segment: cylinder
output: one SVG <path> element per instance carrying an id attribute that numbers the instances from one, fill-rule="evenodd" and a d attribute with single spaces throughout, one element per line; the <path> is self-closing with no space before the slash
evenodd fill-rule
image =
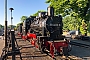
<path id="1" fill-rule="evenodd" d="M 53 7 L 49 7 L 48 6 L 47 11 L 48 16 L 54 16 L 54 8 Z"/>

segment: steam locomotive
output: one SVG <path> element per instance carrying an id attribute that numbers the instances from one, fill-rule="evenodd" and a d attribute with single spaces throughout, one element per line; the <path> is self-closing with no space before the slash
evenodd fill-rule
<path id="1" fill-rule="evenodd" d="M 23 24 L 21 23 L 20 23 L 17 29 L 18 32 L 17 35 L 20 36 L 22 35 L 22 28 Z"/>
<path id="2" fill-rule="evenodd" d="M 39 49 L 42 53 L 46 53 L 49 54 L 50 53 L 52 57 L 53 58 L 54 58 L 54 54 L 63 55 L 68 55 L 69 49 L 70 51 L 69 46 L 69 40 L 65 39 L 65 36 L 62 35 L 63 32 L 62 31 L 63 25 L 62 20 L 62 16 L 61 15 L 55 16 L 54 15 L 54 8 L 52 7 L 48 7 L 47 10 L 47 12 L 43 12 L 39 13 L 39 16 L 38 17 L 32 16 L 26 19 L 23 23 L 24 24 L 19 26 L 20 30 L 19 30 L 22 36 L 22 39 L 27 40 L 29 40 L 31 43 L 33 45 L 38 48 L 39 48 Z"/>

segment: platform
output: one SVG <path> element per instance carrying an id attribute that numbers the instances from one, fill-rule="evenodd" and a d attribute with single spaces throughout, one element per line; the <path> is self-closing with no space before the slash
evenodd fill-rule
<path id="1" fill-rule="evenodd" d="M 0 36 L 0 56 L 1 58 L 2 50 L 3 49 L 5 45 L 4 46 L 5 42 L 4 44 L 5 40 L 4 41 L 2 36 Z"/>

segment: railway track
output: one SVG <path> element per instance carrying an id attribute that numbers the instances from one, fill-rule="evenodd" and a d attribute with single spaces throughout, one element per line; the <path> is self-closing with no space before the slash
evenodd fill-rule
<path id="1" fill-rule="evenodd" d="M 86 41 L 90 42 L 90 36 L 81 36 L 80 40 L 85 41 Z"/>
<path id="2" fill-rule="evenodd" d="M 22 52 L 24 51 L 24 52 L 28 52 L 28 53 L 24 53 L 24 55 L 22 57 L 24 57 L 25 55 L 29 57 L 31 57 L 27 59 L 29 60 L 31 58 L 31 60 L 34 60 L 37 59 L 38 60 L 38 59 L 43 59 L 44 60 L 45 59 L 45 60 L 53 60 L 49 55 L 46 55 L 46 54 L 41 54 L 41 52 L 37 48 L 33 48 L 33 46 L 32 45 L 30 45 L 30 43 L 28 41 L 25 42 L 25 41 L 22 40 L 22 39 L 17 40 L 19 41 L 19 46 L 21 46 L 22 47 Z M 82 60 L 82 58 L 71 55 L 70 55 L 66 57 L 66 56 L 55 56 L 55 60 L 78 60 L 79 59 L 79 60 Z M 23 45 L 22 43 L 24 43 Z M 39 58 L 42 57 L 42 58 Z M 31 51 L 31 52 L 30 52 Z M 22 53 L 23 54 L 23 53 Z"/>
<path id="3" fill-rule="evenodd" d="M 22 60 L 84 60 L 82 58 L 71 55 L 67 56 L 55 56 L 55 59 L 51 58 L 50 55 L 45 54 L 41 54 L 41 53 L 38 49 L 33 46 L 27 41 L 25 41 L 19 38 L 18 40 L 17 38 L 18 44 L 20 47 L 21 48 L 23 48 L 19 51 L 21 51 Z M 16 56 L 16 60 L 20 60 L 20 57 L 18 56 Z M 11 60 L 11 58 L 7 59 L 10 60 Z"/>
<path id="4" fill-rule="evenodd" d="M 82 43 L 81 41 L 81 43 L 77 41 L 78 42 L 74 41 L 70 41 L 71 46 L 72 45 L 79 46 L 81 47 L 90 48 L 90 44 Z"/>
<path id="5" fill-rule="evenodd" d="M 84 60 L 81 58 L 76 56 L 70 55 L 68 56 L 57 56 L 56 55 L 55 60 Z"/>

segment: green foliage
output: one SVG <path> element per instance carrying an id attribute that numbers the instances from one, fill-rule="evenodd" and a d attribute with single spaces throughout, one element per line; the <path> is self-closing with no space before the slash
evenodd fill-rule
<path id="1" fill-rule="evenodd" d="M 14 25 L 12 25 L 13 30 L 16 26 Z M 10 28 L 12 26 L 10 25 L 7 27 Z"/>
<path id="2" fill-rule="evenodd" d="M 4 26 L 0 24 L 0 29 L 4 29 Z M 12 28 L 15 28 L 17 26 L 13 25 L 12 25 Z M 11 27 L 11 26 L 10 24 L 9 26 L 6 27 L 9 28 Z"/>
<path id="3" fill-rule="evenodd" d="M 17 24 L 15 28 L 17 31 L 17 28 L 20 27 L 18 26 L 24 22 L 21 22 Z"/>
<path id="4" fill-rule="evenodd" d="M 31 15 L 33 16 L 38 16 L 38 13 L 42 12 L 46 12 L 42 10 L 37 11 L 35 14 Z"/>
<path id="5" fill-rule="evenodd" d="M 22 22 L 28 18 L 27 16 L 22 16 L 21 18 L 21 22 Z"/>
<path id="6" fill-rule="evenodd" d="M 63 30 L 78 30 L 80 23 L 81 25 L 80 20 L 82 19 L 76 19 L 76 17 L 73 17 L 69 15 L 65 17 L 64 16 L 63 23 Z"/>
<path id="7" fill-rule="evenodd" d="M 2 26 L 0 23 L 0 28 L 1 30 Z"/>
<path id="8" fill-rule="evenodd" d="M 15 26 L 17 27 L 21 24 L 19 23 Z"/>
<path id="9" fill-rule="evenodd" d="M 90 6 L 89 7 L 90 3 L 89 4 L 90 0 L 46 0 L 46 3 L 50 3 L 50 7 L 51 6 L 55 8 L 55 12 L 56 16 L 58 14 L 66 15 L 67 12 L 67 16 L 71 10 L 72 11 L 76 14 L 78 14 L 78 17 L 84 19 L 84 20 L 88 20 L 88 18 L 85 18 L 89 15 L 87 13 Z"/>
<path id="10" fill-rule="evenodd" d="M 81 25 L 83 25 L 81 22 L 81 20 L 85 20 L 87 23 L 87 24 L 85 23 L 87 25 L 89 21 L 90 19 L 90 0 L 45 0 L 47 1 L 45 2 L 50 4 L 50 6 L 54 7 L 55 10 L 54 11 L 56 15 L 58 14 L 62 14 L 63 18 L 64 17 L 68 15 L 73 16 L 71 17 L 75 17 L 74 21 L 76 18 L 77 22 L 78 22 L 80 23 L 76 24 L 81 31 L 82 34 L 86 34 L 86 32 L 87 28 L 83 28 L 85 27 Z M 73 27 L 75 27 L 73 21 L 72 22 L 71 20 L 69 21 L 68 18 L 65 18 L 63 21 L 64 25 L 63 29 L 70 29 L 68 30 L 77 29 Z M 88 32 L 89 30 L 89 24 L 88 26 Z M 69 22 L 71 21 L 72 23 L 72 24 Z M 64 20 L 65 20 L 65 21 L 64 22 Z M 65 22 L 66 21 L 68 22 Z M 69 26 L 69 27 L 68 28 L 68 26 Z M 86 30 L 85 31 L 85 29 L 86 29 Z"/>
<path id="11" fill-rule="evenodd" d="M 82 20 L 82 24 L 80 26 L 80 31 L 82 35 L 85 35 L 87 31 L 86 32 L 87 26 L 87 25 L 84 20 Z"/>
<path id="12" fill-rule="evenodd" d="M 0 29 L 4 29 L 4 26 L 0 24 Z"/>

